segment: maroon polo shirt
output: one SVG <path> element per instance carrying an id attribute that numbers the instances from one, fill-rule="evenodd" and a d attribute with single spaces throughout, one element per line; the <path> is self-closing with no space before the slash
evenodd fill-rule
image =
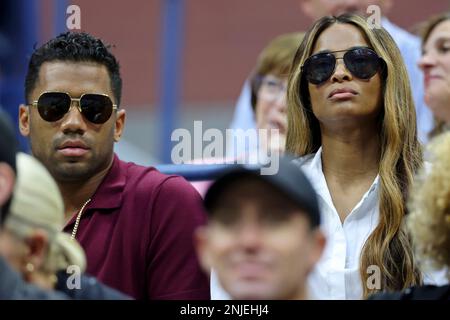
<path id="1" fill-rule="evenodd" d="M 121 161 L 115 154 L 112 166 L 85 209 L 80 221 L 76 237 L 86 252 L 87 260 L 87 273 L 93 275 L 104 283 L 137 299 L 210 299 L 209 279 L 201 270 L 195 252 L 193 242 L 193 233 L 197 226 L 204 224 L 206 220 L 201 198 L 191 185 L 182 177 L 164 175 L 155 169 Z M 76 214 L 63 229 L 69 233 L 73 230 Z"/>

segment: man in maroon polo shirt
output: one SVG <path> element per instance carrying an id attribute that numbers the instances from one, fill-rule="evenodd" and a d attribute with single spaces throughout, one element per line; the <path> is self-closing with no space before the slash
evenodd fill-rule
<path id="1" fill-rule="evenodd" d="M 156 170 L 121 161 L 113 152 L 113 143 L 119 141 L 125 122 L 125 111 L 119 107 L 122 86 L 118 62 L 102 41 L 86 33 L 72 33 L 68 32 L 49 41 L 32 54 L 25 83 L 25 98 L 28 104 L 19 106 L 19 124 L 21 133 L 29 138 L 33 155 L 45 165 L 57 182 L 64 199 L 67 223 L 64 230 L 78 240 L 86 251 L 88 263 L 87 272 L 95 276 L 104 283 L 138 299 L 209 299 L 209 281 L 200 268 L 193 248 L 193 233 L 196 227 L 204 223 L 206 219 L 200 196 L 182 177 L 163 175 Z"/>

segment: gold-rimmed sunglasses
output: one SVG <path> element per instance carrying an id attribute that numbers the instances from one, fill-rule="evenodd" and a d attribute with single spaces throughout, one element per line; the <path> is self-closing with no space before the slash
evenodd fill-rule
<path id="1" fill-rule="evenodd" d="M 62 119 L 72 106 L 74 101 L 76 102 L 77 108 L 82 115 L 89 121 L 95 124 L 103 124 L 111 117 L 112 111 L 118 108 L 116 104 L 114 104 L 109 96 L 105 94 L 89 93 L 82 94 L 79 98 L 72 98 L 67 92 L 55 92 L 43 92 L 37 100 L 33 101 L 32 106 L 37 107 L 39 114 L 45 121 L 52 122 Z"/>

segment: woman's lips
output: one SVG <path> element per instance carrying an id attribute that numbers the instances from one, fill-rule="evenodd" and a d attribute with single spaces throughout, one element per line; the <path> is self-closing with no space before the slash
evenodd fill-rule
<path id="1" fill-rule="evenodd" d="M 330 99 L 334 100 L 338 100 L 349 99 L 355 96 L 355 94 L 348 92 L 345 92 L 341 93 L 337 93 L 331 96 Z"/>
<path id="2" fill-rule="evenodd" d="M 338 100 L 349 99 L 357 95 L 357 92 L 354 90 L 347 88 L 339 88 L 341 89 L 336 89 L 331 92 L 328 97 L 329 99 L 334 100 Z"/>
<path id="3" fill-rule="evenodd" d="M 441 78 L 443 77 L 436 75 L 426 75 L 425 73 L 424 80 L 425 87 L 428 87 L 430 83 L 431 82 L 435 80 L 443 79 Z"/>

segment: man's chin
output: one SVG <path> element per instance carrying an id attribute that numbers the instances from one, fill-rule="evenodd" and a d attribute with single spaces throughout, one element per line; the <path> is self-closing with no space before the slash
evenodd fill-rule
<path id="1" fill-rule="evenodd" d="M 52 171 L 54 178 L 59 181 L 76 181 L 85 180 L 92 176 L 93 172 L 92 168 L 83 162 L 72 162 L 68 162 L 60 163 Z"/>
<path id="2" fill-rule="evenodd" d="M 256 282 L 248 283 L 240 281 L 239 284 L 230 288 L 229 292 L 233 299 L 240 300 L 267 300 L 276 299 L 276 296 L 272 287 L 266 283 Z"/>

